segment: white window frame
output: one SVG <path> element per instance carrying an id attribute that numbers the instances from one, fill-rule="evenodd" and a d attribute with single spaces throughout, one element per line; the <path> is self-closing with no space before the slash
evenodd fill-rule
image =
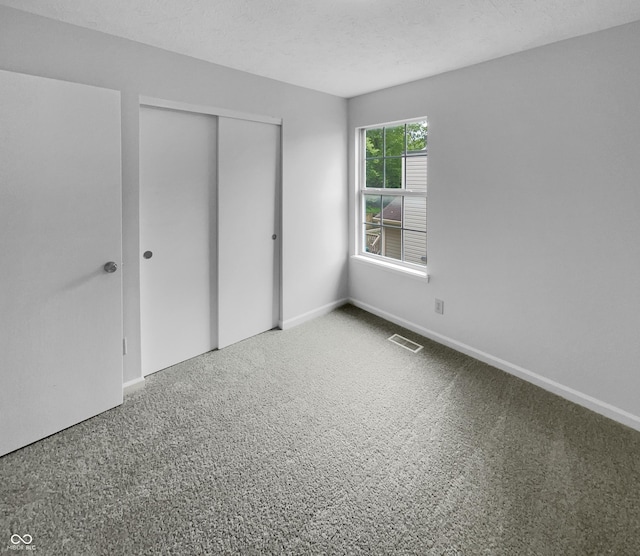
<path id="1" fill-rule="evenodd" d="M 366 130 L 384 128 L 413 123 L 427 121 L 427 117 L 410 119 L 381 123 L 356 128 L 356 209 L 357 213 L 356 222 L 356 258 L 362 261 L 372 263 L 386 268 L 390 270 L 428 279 L 427 265 L 420 265 L 373 253 L 367 252 L 364 238 L 365 210 L 364 195 L 373 195 L 427 198 L 427 191 L 419 191 L 402 188 L 367 188 L 365 183 L 366 175 L 366 158 L 364 154 Z M 428 258 L 428 246 L 425 254 Z M 404 160 L 408 157 L 403 156 L 403 168 Z M 404 251 L 404 245 L 400 248 Z"/>

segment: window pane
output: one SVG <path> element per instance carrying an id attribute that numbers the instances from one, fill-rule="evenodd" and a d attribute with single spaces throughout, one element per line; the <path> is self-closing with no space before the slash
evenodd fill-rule
<path id="1" fill-rule="evenodd" d="M 403 218 L 402 217 L 402 205 L 403 201 L 402 197 L 394 196 L 382 196 L 382 203 L 383 208 L 382 212 L 382 225 L 387 226 L 402 227 Z"/>
<path id="2" fill-rule="evenodd" d="M 384 163 L 384 159 L 380 158 L 381 159 L 371 159 L 365 161 L 366 169 L 365 186 L 368 187 L 382 188 L 384 185 L 383 179 Z"/>
<path id="3" fill-rule="evenodd" d="M 382 254 L 387 257 L 399 260 L 402 260 L 402 230 L 398 228 L 384 226 L 382 229 Z"/>
<path id="4" fill-rule="evenodd" d="M 370 129 L 365 131 L 365 157 L 379 157 L 384 155 L 383 150 L 383 128 L 378 128 L 376 129 Z"/>
<path id="5" fill-rule="evenodd" d="M 363 240 L 363 248 L 365 252 L 370 253 L 377 254 L 381 254 L 381 229 L 379 226 L 375 226 L 371 224 L 365 224 L 363 232 L 364 235 Z"/>
<path id="6" fill-rule="evenodd" d="M 419 156 L 413 156 L 405 158 L 405 169 L 406 173 L 405 182 L 405 188 L 413 190 L 427 192 L 427 156 Z"/>
<path id="7" fill-rule="evenodd" d="M 426 233 L 407 230 L 403 230 L 403 245 L 404 255 L 403 260 L 410 263 L 426 266 L 427 260 L 426 261 L 427 252 Z"/>
<path id="8" fill-rule="evenodd" d="M 404 200 L 404 210 L 403 214 L 404 218 L 404 223 L 403 227 L 412 230 L 426 232 L 427 206 L 427 200 L 423 197 L 406 197 Z"/>
<path id="9" fill-rule="evenodd" d="M 361 164 L 363 175 L 360 181 L 361 192 L 359 197 L 360 213 L 359 233 L 363 253 L 369 253 L 392 260 L 405 262 L 425 267 L 427 263 L 427 167 L 428 133 L 427 120 L 373 128 L 362 131 Z"/>
<path id="10" fill-rule="evenodd" d="M 427 145 L 427 124 L 426 120 L 421 122 L 418 122 L 407 124 L 407 152 L 426 150 Z"/>
<path id="11" fill-rule="evenodd" d="M 389 159 L 385 159 L 385 187 L 390 188 L 402 188 L 402 158 L 391 158 Z"/>
<path id="12" fill-rule="evenodd" d="M 365 222 L 368 223 L 374 222 L 374 218 L 377 224 L 380 224 L 380 214 L 382 210 L 382 197 L 374 195 L 364 195 L 364 202 L 365 206 L 364 208 Z"/>
<path id="13" fill-rule="evenodd" d="M 404 124 L 396 127 L 385 128 L 385 156 L 401 156 L 405 151 L 405 127 Z"/>

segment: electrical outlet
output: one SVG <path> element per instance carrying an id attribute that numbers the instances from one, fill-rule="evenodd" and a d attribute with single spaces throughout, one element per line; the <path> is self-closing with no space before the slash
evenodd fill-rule
<path id="1" fill-rule="evenodd" d="M 435 312 L 439 314 L 444 314 L 444 301 L 439 299 L 435 299 Z"/>

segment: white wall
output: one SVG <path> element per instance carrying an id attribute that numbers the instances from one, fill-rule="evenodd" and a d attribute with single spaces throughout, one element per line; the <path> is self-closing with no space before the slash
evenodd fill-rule
<path id="1" fill-rule="evenodd" d="M 372 310 L 378 312 L 628 424 L 640 429 L 640 240 L 640 23 L 634 23 L 349 100 L 351 169 L 355 127 L 427 115 L 429 121 L 428 230 L 430 284 L 351 260 L 349 278 L 350 297 Z M 445 300 L 445 315 L 436 315 L 433 308 L 435 297 Z M 349 180 L 355 190 L 353 168 Z"/>
<path id="2" fill-rule="evenodd" d="M 132 42 L 0 6 L 0 69 L 95 85 L 122 91 L 123 175 L 124 327 L 130 353 L 125 357 L 124 382 L 140 377 L 139 252 L 138 103 L 140 95 L 283 118 L 283 321 L 290 321 L 344 298 L 347 292 L 346 261 L 348 229 L 346 220 L 347 188 L 346 100 L 241 72 Z"/>

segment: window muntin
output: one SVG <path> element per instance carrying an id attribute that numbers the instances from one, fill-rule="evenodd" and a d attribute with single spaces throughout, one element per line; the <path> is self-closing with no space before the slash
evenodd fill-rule
<path id="1" fill-rule="evenodd" d="M 425 267 L 427 258 L 426 218 L 427 212 L 427 120 L 423 120 L 361 129 L 361 169 L 359 191 L 360 221 L 359 228 L 360 254 L 383 258 L 412 267 Z"/>

